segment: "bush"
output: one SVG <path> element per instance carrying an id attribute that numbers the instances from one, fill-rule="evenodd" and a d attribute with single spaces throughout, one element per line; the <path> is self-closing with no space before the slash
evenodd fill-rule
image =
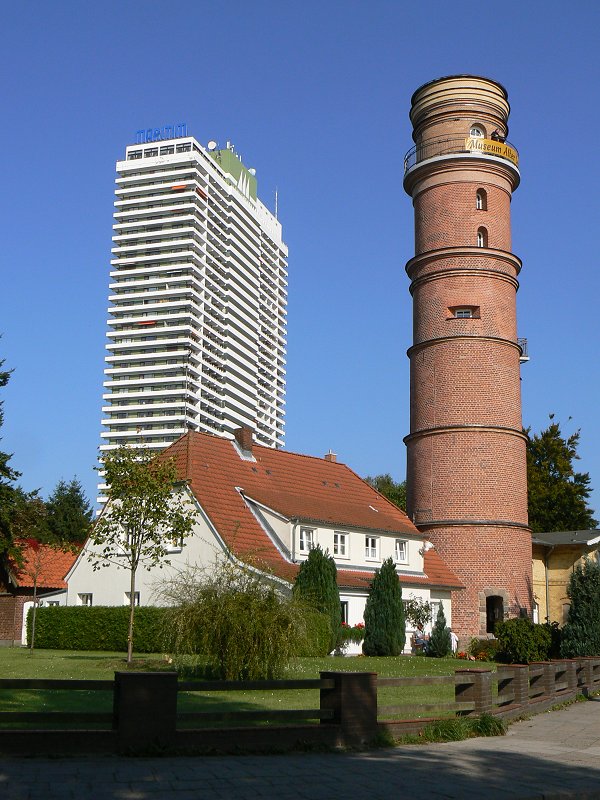
<path id="1" fill-rule="evenodd" d="M 496 623 L 495 634 L 498 641 L 498 647 L 497 660 L 506 663 L 524 664 L 536 661 L 542 661 L 548 659 L 552 643 L 552 634 L 548 625 L 534 624 L 529 618 L 515 618 Z"/>
<path id="2" fill-rule="evenodd" d="M 600 565 L 585 558 L 583 563 L 576 566 L 570 577 L 567 593 L 571 601 L 568 618 L 562 632 L 562 641 L 560 647 L 562 656 L 568 658 L 580 656 L 591 656 L 600 655 Z"/>
<path id="3" fill-rule="evenodd" d="M 441 658 L 446 657 L 451 653 L 451 643 L 450 630 L 447 626 L 442 604 L 440 603 L 438 610 L 437 617 L 432 630 L 426 650 L 426 655 L 428 656 Z"/>
<path id="4" fill-rule="evenodd" d="M 294 646 L 294 655 L 300 657 L 312 657 L 321 658 L 328 655 L 331 636 L 331 626 L 329 618 L 325 615 L 311 608 L 304 608 L 298 607 L 298 614 L 304 618 Z"/>
<path id="5" fill-rule="evenodd" d="M 329 652 L 336 648 L 340 642 L 341 605 L 337 583 L 337 569 L 334 559 L 318 546 L 311 549 L 306 560 L 301 563 L 293 588 L 293 595 L 296 600 L 304 605 L 312 607 L 329 618 L 330 624 Z"/>
<path id="6" fill-rule="evenodd" d="M 380 569 L 376 571 L 366 603 L 364 616 L 365 624 L 365 638 L 363 644 L 363 651 L 366 656 L 395 656 L 400 654 L 404 647 L 406 639 L 404 609 L 402 598 L 402 592 L 393 558 L 388 558 L 383 563 Z"/>
<path id="7" fill-rule="evenodd" d="M 176 662 L 178 657 L 191 655 L 205 663 L 214 677 L 227 680 L 252 680 L 271 679 L 281 675 L 290 658 L 299 652 L 315 646 L 320 634 L 315 635 L 315 612 L 307 613 L 306 608 L 278 594 L 274 586 L 265 581 L 264 576 L 249 568 L 225 562 L 206 572 L 190 570 L 182 573 L 163 588 L 163 597 L 179 600 L 179 605 L 169 609 L 166 620 L 170 633 L 170 643 Z M 329 637 L 329 624 L 327 619 L 327 633 Z"/>
<path id="8" fill-rule="evenodd" d="M 476 660 L 483 661 L 492 661 L 496 660 L 499 648 L 499 642 L 495 639 L 483 639 L 473 638 L 470 643 L 468 649 L 468 654 Z"/>
<path id="9" fill-rule="evenodd" d="M 89 607 L 77 606 L 45 606 L 37 609 L 36 618 L 35 649 L 122 651 L 127 651 L 127 639 L 129 620 L 129 606 L 104 607 L 100 606 Z M 141 653 L 155 653 L 164 651 L 165 647 L 163 633 L 165 615 L 168 609 L 146 606 L 136 608 L 134 635 L 134 649 Z M 30 610 L 27 619 L 28 640 L 31 641 L 32 610 Z"/>

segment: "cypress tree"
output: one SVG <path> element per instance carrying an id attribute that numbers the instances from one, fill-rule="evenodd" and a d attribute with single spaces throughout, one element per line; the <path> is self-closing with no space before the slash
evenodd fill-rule
<path id="1" fill-rule="evenodd" d="M 375 573 L 365 607 L 365 638 L 363 644 L 363 654 L 370 656 L 397 656 L 403 651 L 406 638 L 404 608 L 402 600 L 402 592 L 393 558 L 388 558 L 382 564 L 381 568 Z"/>
<path id="2" fill-rule="evenodd" d="M 570 577 L 567 594 L 571 601 L 567 622 L 563 628 L 561 646 L 561 657 L 568 658 L 583 656 L 595 656 L 600 655 L 600 565 L 596 562 L 586 559 L 576 566 Z"/>
<path id="3" fill-rule="evenodd" d="M 325 553 L 318 545 L 311 549 L 307 558 L 300 566 L 293 588 L 293 596 L 297 599 L 325 615 L 329 620 L 331 631 L 329 652 L 335 649 L 340 641 L 341 627 L 341 607 L 337 579 L 337 569 L 333 557 Z"/>
<path id="4" fill-rule="evenodd" d="M 436 619 L 432 631 L 427 649 L 427 655 L 440 658 L 448 656 L 451 652 L 451 643 L 450 630 L 447 626 L 442 604 L 440 603 Z"/>

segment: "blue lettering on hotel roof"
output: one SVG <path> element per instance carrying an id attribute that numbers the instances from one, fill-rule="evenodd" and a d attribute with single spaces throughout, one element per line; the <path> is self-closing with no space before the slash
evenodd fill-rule
<path id="1" fill-rule="evenodd" d="M 156 128 L 140 129 L 136 131 L 136 144 L 141 144 L 188 136 L 187 123 L 180 123 L 175 125 L 167 125 L 162 128 Z"/>

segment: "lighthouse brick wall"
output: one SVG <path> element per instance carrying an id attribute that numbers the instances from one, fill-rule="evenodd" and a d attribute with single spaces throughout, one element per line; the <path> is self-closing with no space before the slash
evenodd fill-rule
<path id="1" fill-rule="evenodd" d="M 464 145 L 474 124 L 488 137 L 494 129 L 506 134 L 509 108 L 505 91 L 492 80 L 460 75 L 427 84 L 414 94 L 411 112 L 418 155 L 405 177 L 405 187 L 413 199 L 415 227 L 415 256 L 406 265 L 413 302 L 413 345 L 409 350 L 411 382 L 411 427 L 407 442 L 407 510 L 467 587 L 453 595 L 452 627 L 463 637 L 485 635 L 489 627 L 487 598 L 500 603 L 504 617 L 532 611 L 531 538 L 527 523 L 526 442 L 522 431 L 519 350 L 517 339 L 516 298 L 521 261 L 511 252 L 510 198 L 519 181 L 518 170 L 507 160 L 469 152 Z M 472 318 L 457 318 L 456 309 L 469 310 Z M 484 247 L 478 239 L 478 231 L 484 231 Z"/>

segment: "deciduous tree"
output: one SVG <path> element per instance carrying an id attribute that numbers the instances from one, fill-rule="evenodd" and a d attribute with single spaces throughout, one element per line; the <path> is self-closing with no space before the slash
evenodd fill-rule
<path id="1" fill-rule="evenodd" d="M 168 563 L 168 553 L 174 543 L 180 546 L 184 538 L 190 534 L 195 517 L 193 507 L 187 501 L 183 486 L 176 487 L 176 469 L 173 460 L 154 458 L 147 451 L 123 446 L 106 454 L 102 461 L 108 501 L 100 517 L 91 530 L 90 539 L 95 547 L 88 556 L 95 570 L 117 564 L 126 567 L 130 573 L 130 617 L 128 637 L 128 663 L 132 662 L 137 569 L 141 567 L 148 570 Z"/>
<path id="2" fill-rule="evenodd" d="M 403 510 L 406 510 L 406 481 L 398 482 L 394 481 L 391 475 L 386 473 L 372 477 L 370 476 L 364 480 L 383 495 L 389 500 Z"/>

